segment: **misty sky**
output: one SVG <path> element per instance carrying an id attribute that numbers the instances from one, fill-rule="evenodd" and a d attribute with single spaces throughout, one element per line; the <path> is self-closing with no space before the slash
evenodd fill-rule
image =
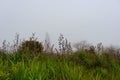
<path id="1" fill-rule="evenodd" d="M 0 41 L 5 40 L 3 39 L 10 40 L 14 39 L 15 33 L 19 33 L 21 38 L 31 37 L 30 36 L 32 32 L 36 32 L 37 36 L 39 36 L 40 40 L 44 40 L 45 36 L 45 34 L 47 31 L 50 35 L 51 41 L 55 41 L 57 42 L 59 35 L 59 33 L 61 33 L 72 42 L 77 42 L 82 40 L 86 40 L 89 42 L 94 43 L 103 42 L 103 44 L 107 45 L 111 44 L 116 45 L 120 45 L 120 0 L 0 0 Z"/>

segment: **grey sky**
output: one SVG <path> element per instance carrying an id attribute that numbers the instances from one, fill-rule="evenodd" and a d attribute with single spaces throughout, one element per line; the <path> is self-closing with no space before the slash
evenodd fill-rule
<path id="1" fill-rule="evenodd" d="M 107 44 L 120 45 L 120 0 L 0 0 L 0 41 L 4 40 L 5 39 L 9 40 L 13 39 L 16 32 L 20 34 L 22 37 L 26 37 L 30 36 L 32 32 L 36 32 L 39 37 L 43 40 L 44 40 L 45 34 L 47 31 L 50 35 L 51 39 L 53 42 L 58 39 L 59 33 L 63 33 L 65 37 L 66 37 L 72 42 L 77 42 L 82 40 L 86 40 L 93 43 L 102 42 L 106 45 Z"/>

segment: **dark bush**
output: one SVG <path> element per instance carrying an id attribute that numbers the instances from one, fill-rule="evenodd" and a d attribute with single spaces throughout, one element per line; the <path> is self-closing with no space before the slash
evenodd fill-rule
<path id="1" fill-rule="evenodd" d="M 38 41 L 32 40 L 28 40 L 30 41 L 24 41 L 21 45 L 18 50 L 21 52 L 28 53 L 26 52 L 33 53 L 41 53 L 43 51 L 43 47 L 42 43 L 41 43 Z"/>

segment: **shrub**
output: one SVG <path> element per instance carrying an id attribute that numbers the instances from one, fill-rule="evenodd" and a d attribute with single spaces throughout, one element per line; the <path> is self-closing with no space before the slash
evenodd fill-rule
<path id="1" fill-rule="evenodd" d="M 34 40 L 30 40 L 28 41 L 24 41 L 21 45 L 19 49 L 19 51 L 25 52 L 26 54 L 26 52 L 33 53 L 39 53 L 43 51 L 43 48 L 42 43 L 39 42 Z"/>
<path id="2" fill-rule="evenodd" d="M 30 37 L 30 39 L 22 42 L 19 48 L 18 47 L 18 51 L 26 53 L 41 53 L 43 50 L 43 46 L 41 42 L 37 41 L 37 37 L 36 39 L 35 34 L 34 32 L 32 35 L 32 37 Z"/>

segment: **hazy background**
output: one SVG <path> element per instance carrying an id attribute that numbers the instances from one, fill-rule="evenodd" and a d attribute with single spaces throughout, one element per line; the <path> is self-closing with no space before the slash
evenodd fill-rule
<path id="1" fill-rule="evenodd" d="M 1 42 L 5 39 L 9 41 L 11 41 L 14 39 L 15 33 L 19 33 L 21 38 L 29 38 L 32 32 L 36 32 L 37 36 L 39 37 L 41 41 L 44 41 L 45 35 L 47 31 L 50 35 L 51 41 L 56 44 L 60 33 L 64 34 L 65 37 L 69 39 L 72 43 L 77 42 L 82 40 L 86 40 L 89 42 L 94 43 L 103 42 L 104 45 L 109 45 L 111 44 L 116 45 L 120 45 L 120 0 L 0 0 L 0 42 Z"/>

